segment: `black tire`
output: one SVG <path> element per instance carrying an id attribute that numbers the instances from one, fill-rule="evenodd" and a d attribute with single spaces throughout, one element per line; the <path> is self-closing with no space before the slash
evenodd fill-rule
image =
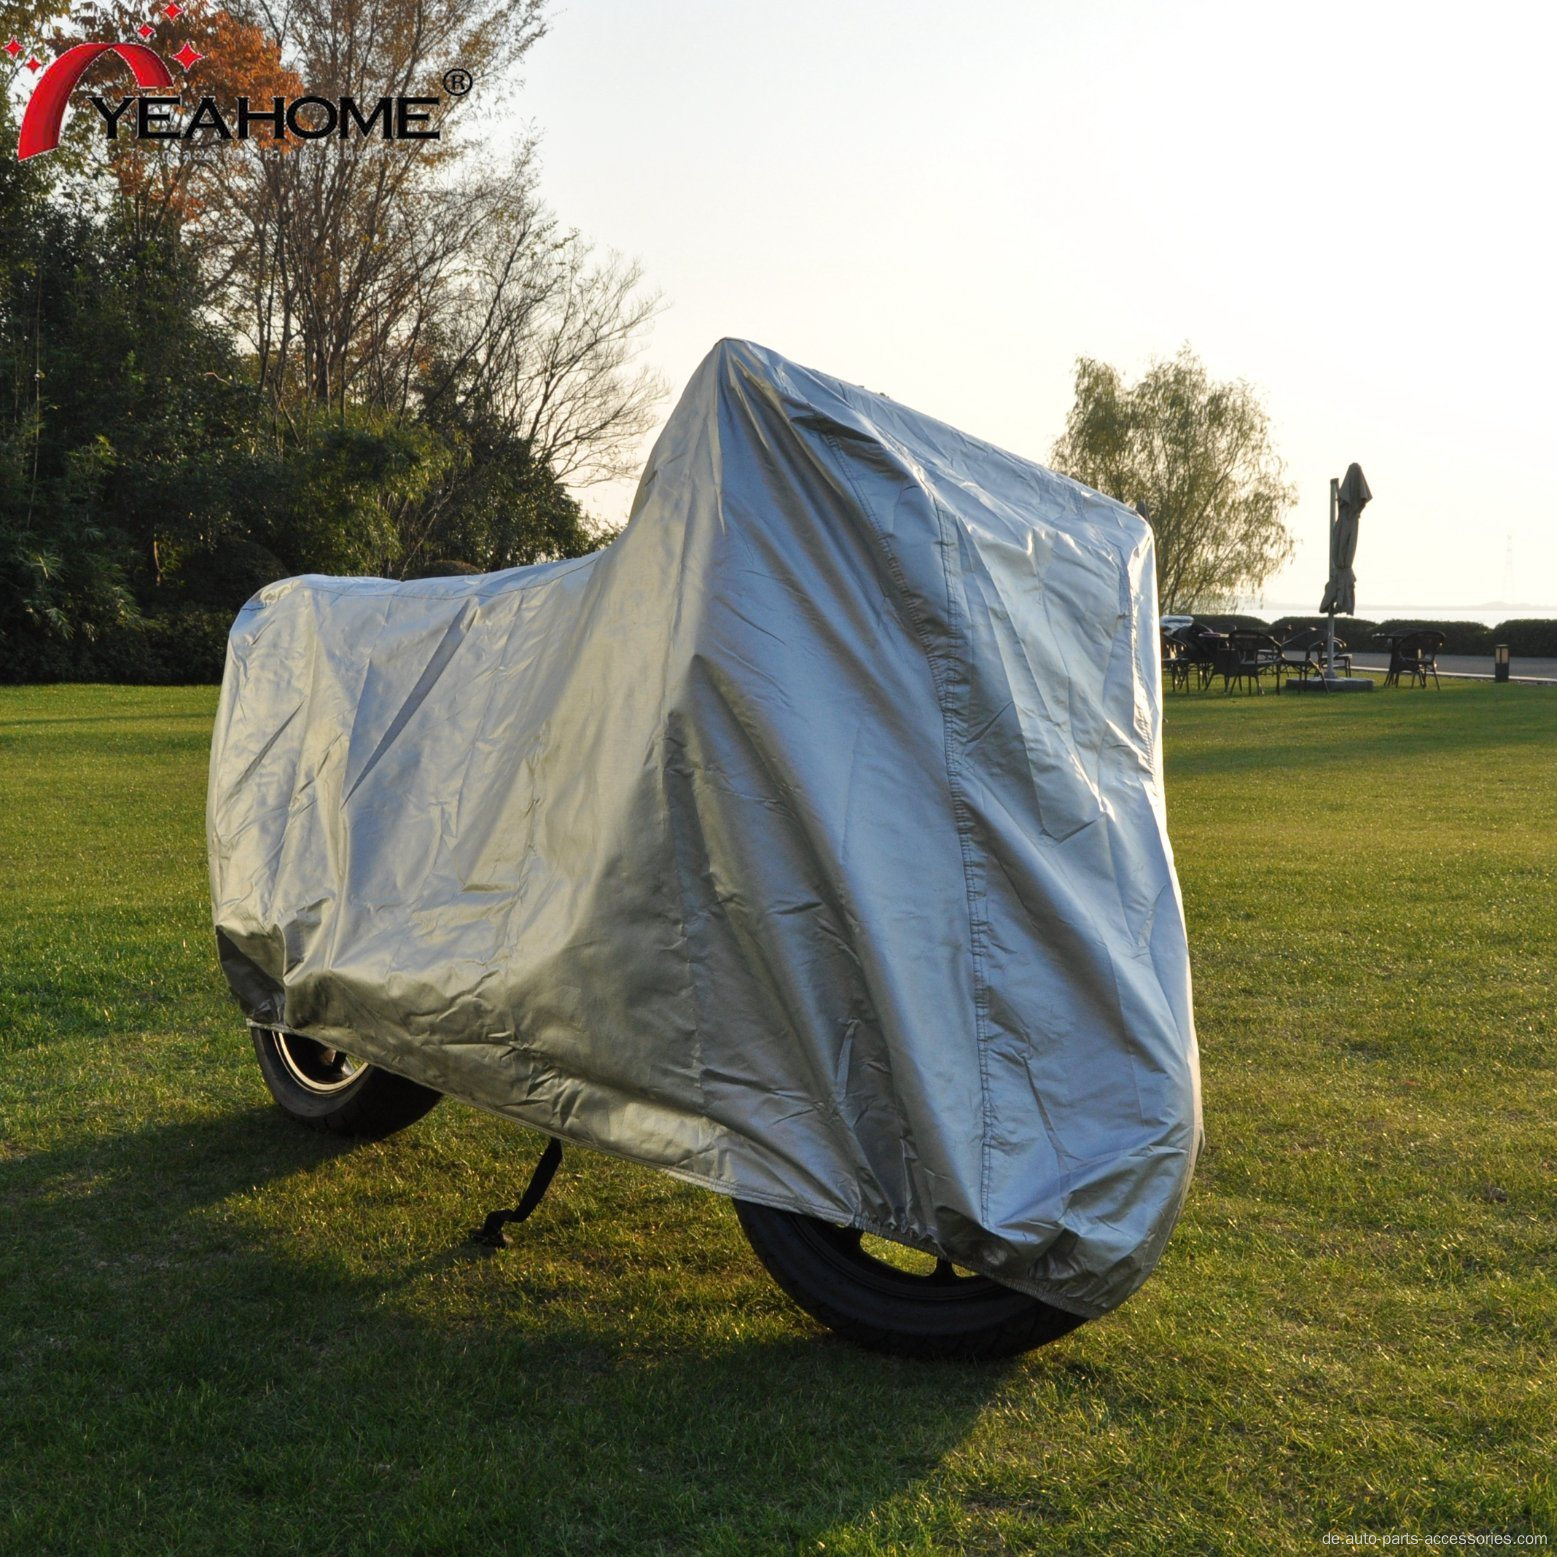
<path id="1" fill-rule="evenodd" d="M 280 1029 L 250 1026 L 261 1071 L 273 1099 L 286 1115 L 309 1127 L 340 1135 L 378 1139 L 392 1134 L 422 1117 L 441 1099 L 441 1093 L 374 1066 L 360 1064 L 342 1052 Z"/>
<path id="2" fill-rule="evenodd" d="M 773 1279 L 799 1306 L 824 1325 L 861 1347 L 915 1357 L 980 1360 L 1011 1356 L 1060 1338 L 1085 1320 L 977 1274 L 959 1272 L 947 1262 L 922 1256 L 923 1269 L 913 1269 L 911 1257 L 890 1262 L 871 1251 L 874 1243 L 886 1254 L 896 1247 L 822 1220 L 737 1200 L 734 1207 L 747 1240 Z"/>

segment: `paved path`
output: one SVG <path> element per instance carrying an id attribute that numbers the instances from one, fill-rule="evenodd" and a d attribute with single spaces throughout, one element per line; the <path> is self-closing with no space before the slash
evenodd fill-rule
<path id="1" fill-rule="evenodd" d="M 1491 655 L 1450 655 L 1440 654 L 1438 658 L 1439 675 L 1491 680 L 1494 676 Z M 1512 680 L 1551 684 L 1557 684 L 1557 658 L 1523 658 L 1514 656 L 1510 666 Z M 1388 669 L 1389 653 L 1377 654 L 1365 651 L 1353 654 L 1354 669 L 1383 673 Z"/>

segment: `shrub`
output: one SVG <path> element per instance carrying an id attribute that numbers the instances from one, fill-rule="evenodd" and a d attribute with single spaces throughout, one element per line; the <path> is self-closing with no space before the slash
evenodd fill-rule
<path id="1" fill-rule="evenodd" d="M 71 673 L 60 678 L 74 681 L 146 684 L 165 682 L 162 657 L 154 647 L 156 618 L 146 617 L 132 625 L 120 625 L 100 633 L 90 640 L 78 636 L 73 645 L 75 651 Z"/>
<path id="2" fill-rule="evenodd" d="M 460 560 L 446 559 L 434 561 L 422 567 L 414 568 L 405 574 L 405 578 L 413 580 L 422 580 L 453 576 L 470 576 L 479 575 L 482 570 L 474 565 Z"/>
<path id="3" fill-rule="evenodd" d="M 1373 644 L 1373 637 L 1380 629 L 1380 624 L 1368 619 L 1353 617 L 1337 617 L 1335 625 L 1337 638 L 1354 651 L 1364 651 L 1384 646 Z M 1328 621 L 1327 616 L 1284 616 L 1272 624 L 1271 633 L 1279 640 L 1284 641 L 1300 631 L 1326 628 Z"/>
<path id="4" fill-rule="evenodd" d="M 147 620 L 144 636 L 155 673 L 146 679 L 168 684 L 199 684 L 220 683 L 225 665 L 226 645 L 233 618 L 232 612 L 207 610 L 185 610 Z M 131 679 L 115 676 L 107 679 Z"/>
<path id="5" fill-rule="evenodd" d="M 226 641 L 232 618 L 229 612 L 185 609 L 100 629 L 90 638 L 79 632 L 70 639 L 34 634 L 12 636 L 0 646 L 0 681 L 15 683 L 62 682 L 100 682 L 130 684 L 219 684 L 224 669 Z"/>
<path id="6" fill-rule="evenodd" d="M 1557 657 L 1557 619 L 1512 619 L 1501 623 L 1491 630 L 1492 643 L 1507 643 L 1512 657 Z"/>
<path id="7" fill-rule="evenodd" d="M 180 558 L 177 569 L 177 581 L 190 605 L 209 610 L 228 610 L 233 613 L 263 587 L 286 577 L 293 571 L 274 552 L 252 540 L 239 537 L 226 539 L 209 548 L 192 549 Z"/>
<path id="8" fill-rule="evenodd" d="M 1443 653 L 1491 658 L 1496 643 L 1508 643 L 1512 656 L 1557 657 L 1557 619 L 1526 619 L 1506 621 L 1491 629 L 1475 622 L 1460 620 L 1396 619 L 1376 623 L 1362 618 L 1337 618 L 1337 634 L 1355 651 L 1384 650 L 1387 646 L 1373 641 L 1376 634 L 1395 634 L 1418 630 L 1436 630 L 1444 633 Z M 1272 634 L 1282 639 L 1303 628 L 1323 627 L 1327 619 L 1321 616 L 1287 616 L 1273 624 Z"/>
<path id="9" fill-rule="evenodd" d="M 1205 614 L 1195 613 L 1195 620 L 1220 632 L 1226 632 L 1234 630 L 1246 630 L 1260 632 L 1270 632 L 1270 626 L 1262 619 L 1249 615 L 1209 613 Z"/>
<path id="10" fill-rule="evenodd" d="M 1380 624 L 1378 631 L 1383 633 L 1398 634 L 1422 630 L 1435 630 L 1444 634 L 1444 642 L 1440 652 L 1447 654 L 1470 655 L 1481 655 L 1491 659 L 1494 641 L 1491 629 L 1479 623 L 1460 620 L 1428 620 L 1392 619 Z"/>
<path id="11" fill-rule="evenodd" d="M 74 645 L 69 641 L 33 633 L 0 634 L 0 683 L 23 684 L 71 680 L 74 662 Z"/>

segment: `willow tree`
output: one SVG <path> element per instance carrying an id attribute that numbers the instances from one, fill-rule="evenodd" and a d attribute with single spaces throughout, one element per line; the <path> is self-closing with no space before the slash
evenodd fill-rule
<path id="1" fill-rule="evenodd" d="M 1146 513 L 1155 535 L 1160 603 L 1165 611 L 1209 609 L 1255 591 L 1292 555 L 1292 541 L 1283 517 L 1297 498 L 1271 445 L 1268 415 L 1252 387 L 1244 381 L 1215 382 L 1187 345 L 1172 359 L 1155 359 L 1135 385 L 1126 384 L 1115 367 L 1085 357 L 1077 360 L 1074 405 L 1051 455 L 1054 468 Z"/>

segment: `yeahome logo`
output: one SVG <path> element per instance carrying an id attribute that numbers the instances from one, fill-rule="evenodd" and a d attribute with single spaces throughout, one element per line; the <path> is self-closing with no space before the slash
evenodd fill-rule
<path id="1" fill-rule="evenodd" d="M 157 88 L 176 88 L 177 82 L 164 59 L 145 42 L 87 42 L 70 47 L 47 67 L 33 53 L 25 67 L 40 75 L 24 112 L 18 138 L 18 158 L 23 160 L 58 147 L 69 98 L 87 69 L 107 55 L 127 65 L 142 94 L 113 100 L 94 93 L 87 98 L 103 123 L 105 139 L 129 138 L 155 142 L 201 137 L 225 141 L 258 139 L 279 142 L 357 135 L 392 140 L 438 140 L 441 134 L 430 113 L 444 101 L 440 97 L 382 96 L 368 103 L 348 94 L 335 99 L 313 95 L 273 96 L 260 105 L 240 95 L 225 109 L 211 96 L 201 96 L 186 112 L 182 95 L 152 95 Z M 473 84 L 468 73 L 458 69 L 447 72 L 442 83 L 451 97 L 463 96 Z M 186 74 L 205 56 L 186 42 L 172 57 Z M 15 60 L 24 50 L 15 38 L 2 47 Z M 161 11 L 171 21 L 185 12 L 172 2 Z M 149 24 L 139 28 L 142 38 L 153 35 Z"/>

